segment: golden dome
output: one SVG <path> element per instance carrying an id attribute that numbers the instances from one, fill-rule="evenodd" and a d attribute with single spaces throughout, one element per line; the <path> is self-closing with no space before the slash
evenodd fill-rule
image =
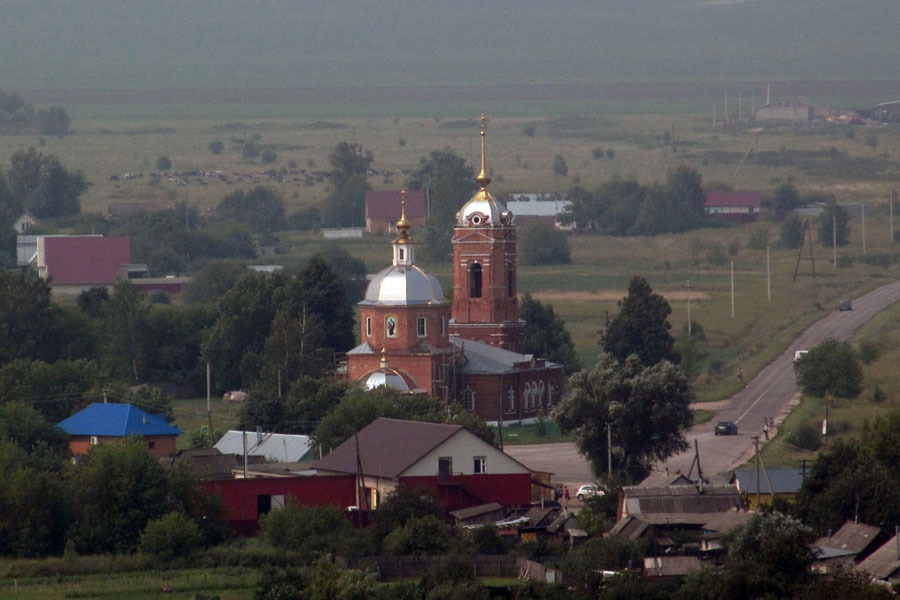
<path id="1" fill-rule="evenodd" d="M 401 218 L 396 222 L 396 226 L 398 233 L 398 237 L 395 243 L 406 243 L 410 241 L 409 235 L 409 231 L 411 227 L 411 222 L 407 220 L 405 212 L 406 196 L 407 193 L 405 189 L 401 189 Z"/>

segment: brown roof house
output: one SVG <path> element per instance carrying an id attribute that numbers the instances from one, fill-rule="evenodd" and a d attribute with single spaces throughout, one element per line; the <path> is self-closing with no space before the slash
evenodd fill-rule
<path id="1" fill-rule="evenodd" d="M 856 569 L 871 577 L 873 580 L 882 581 L 892 584 L 900 583 L 900 535 L 895 535 L 868 557 L 857 565 Z"/>
<path id="2" fill-rule="evenodd" d="M 493 503 L 503 506 L 516 506 L 531 503 L 531 470 L 461 426 L 378 418 L 353 437 L 347 440 L 322 459 L 305 464 L 320 474 L 356 474 L 362 478 L 367 497 L 360 499 L 365 507 L 376 508 L 380 499 L 400 485 L 425 488 L 435 493 L 447 512 Z"/>
<path id="3" fill-rule="evenodd" d="M 816 555 L 815 569 L 820 572 L 826 573 L 838 568 L 847 568 L 864 560 L 889 538 L 881 528 L 851 521 L 847 521 L 839 530 L 829 537 L 823 537 L 816 541 L 813 548 Z"/>
<path id="4" fill-rule="evenodd" d="M 368 190 L 365 196 L 365 232 L 369 234 L 388 234 L 397 232 L 395 224 L 401 217 L 401 205 L 402 195 L 400 190 L 377 191 Z M 408 221 L 416 228 L 423 228 L 427 214 L 427 208 L 424 192 L 420 190 L 409 190 L 406 194 L 405 214 Z"/>

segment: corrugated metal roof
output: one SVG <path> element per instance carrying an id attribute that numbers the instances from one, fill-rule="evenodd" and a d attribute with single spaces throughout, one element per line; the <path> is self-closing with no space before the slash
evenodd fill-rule
<path id="1" fill-rule="evenodd" d="M 457 346 L 461 348 L 466 359 L 464 370 L 465 374 L 503 374 L 515 372 L 522 369 L 514 367 L 517 363 L 532 361 L 533 355 L 527 354 L 521 354 L 473 340 L 463 339 L 451 336 L 450 341 Z M 548 361 L 544 361 L 545 368 L 559 368 L 558 364 Z"/>
<path id="2" fill-rule="evenodd" d="M 362 466 L 362 474 L 395 479 L 429 452 L 464 428 L 458 425 L 440 424 L 408 421 L 384 418 L 378 418 L 358 433 L 359 454 L 356 450 L 357 439 L 352 437 L 344 442 L 323 459 L 310 463 L 310 468 L 346 473 L 357 473 L 357 455 Z"/>
<path id="3" fill-rule="evenodd" d="M 876 579 L 887 579 L 900 568 L 900 562 L 898 550 L 898 536 L 894 536 L 871 555 L 858 565 L 857 569 L 866 573 Z"/>
<path id="4" fill-rule="evenodd" d="M 708 513 L 726 511 L 740 506 L 740 495 L 735 485 L 719 486 L 704 486 L 702 494 L 696 486 L 684 485 L 662 488 L 650 488 L 631 486 L 623 488 L 625 509 L 628 514 L 639 515 L 652 514 L 693 513 Z"/>
<path id="5" fill-rule="evenodd" d="M 568 201 L 526 201 L 510 200 L 507 204 L 507 209 L 517 216 L 556 216 L 565 211 L 569 203 Z"/>
<path id="6" fill-rule="evenodd" d="M 163 435 L 178 435 L 182 431 L 168 423 L 163 415 L 148 413 L 135 406 L 128 404 L 112 404 L 94 403 L 59 423 L 59 427 L 71 435 L 117 437 Z"/>
<path id="7" fill-rule="evenodd" d="M 774 493 L 796 493 L 801 489 L 803 481 L 803 468 L 767 468 L 766 470 L 774 488 Z M 757 477 L 755 468 L 744 470 L 735 470 L 734 474 L 739 490 L 744 493 L 755 494 L 757 490 Z M 765 473 L 761 471 L 759 476 L 760 480 L 759 490 L 761 494 L 772 493 Z"/>
<path id="8" fill-rule="evenodd" d="M 401 194 L 399 190 L 388 190 L 382 191 L 368 190 L 365 195 L 365 209 L 367 218 L 398 220 L 401 215 Z M 408 190 L 406 200 L 406 217 L 411 218 L 426 217 L 426 204 L 423 190 Z"/>
<path id="9" fill-rule="evenodd" d="M 830 537 L 823 538 L 817 541 L 816 546 L 827 547 L 834 549 L 849 550 L 855 553 L 859 553 L 866 549 L 881 532 L 879 527 L 848 521 L 836 532 Z"/>
<path id="10" fill-rule="evenodd" d="M 43 264 L 46 268 L 46 277 L 52 277 L 52 285 L 108 285 L 116 283 L 123 270 L 131 261 L 130 237 L 126 236 L 101 237 L 93 236 L 42 236 L 43 252 Z"/>
<path id="11" fill-rule="evenodd" d="M 309 436 L 272 433 L 262 433 L 259 437 L 255 431 L 248 432 L 246 433 L 247 445 L 247 454 L 251 456 L 262 456 L 271 461 L 284 462 L 296 462 L 301 460 L 312 447 Z M 243 455 L 244 432 L 231 430 L 225 433 L 214 447 L 224 454 Z"/>

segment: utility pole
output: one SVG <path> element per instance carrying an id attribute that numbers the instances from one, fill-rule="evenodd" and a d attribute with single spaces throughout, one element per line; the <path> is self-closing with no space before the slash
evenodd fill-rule
<path id="1" fill-rule="evenodd" d="M 761 483 L 760 478 L 760 466 L 759 443 L 759 437 L 758 435 L 751 438 L 754 443 L 755 448 L 756 462 L 756 507 L 759 511 L 760 503 L 760 487 Z"/>
<path id="2" fill-rule="evenodd" d="M 210 361 L 206 361 L 206 377 L 207 399 L 207 408 L 209 428 L 210 435 L 214 434 L 213 433 L 213 420 L 211 412 L 211 378 Z"/>
<path id="3" fill-rule="evenodd" d="M 766 265 L 767 263 L 767 298 L 770 303 L 771 301 L 771 282 L 770 259 L 770 248 L 767 244 L 767 255 L 766 253 L 767 260 Z"/>
<path id="4" fill-rule="evenodd" d="M 735 262 L 731 261 L 731 318 L 734 319 L 735 317 L 735 302 L 734 279 L 734 263 Z"/>
<path id="5" fill-rule="evenodd" d="M 891 197 L 889 202 L 890 218 L 890 228 L 891 242 L 895 241 L 894 240 L 894 230 L 893 207 L 894 202 L 897 193 L 896 189 L 892 189 L 891 193 Z"/>
<path id="6" fill-rule="evenodd" d="M 862 238 L 862 252 L 864 256 L 866 253 L 866 237 L 865 214 L 865 206 L 864 202 L 860 202 L 861 214 Z"/>
<path id="7" fill-rule="evenodd" d="M 827 429 L 829 409 L 829 399 L 830 393 L 826 392 L 824 397 L 825 407 L 825 415 L 822 426 L 823 445 L 827 445 Z"/>
<path id="8" fill-rule="evenodd" d="M 687 280 L 687 284 L 686 288 L 687 292 L 687 329 L 688 337 L 691 338 L 692 336 L 692 327 L 691 304 L 691 289 L 692 291 L 690 280 Z"/>
<path id="9" fill-rule="evenodd" d="M 835 204 L 833 208 L 833 259 L 834 269 L 837 270 L 837 254 L 836 250 L 837 246 L 836 241 L 836 211 L 837 205 Z"/>

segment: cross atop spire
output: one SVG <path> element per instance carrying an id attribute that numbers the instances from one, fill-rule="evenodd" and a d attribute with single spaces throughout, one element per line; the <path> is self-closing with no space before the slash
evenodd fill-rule
<path id="1" fill-rule="evenodd" d="M 483 191 L 487 186 L 491 181 L 491 177 L 487 174 L 486 162 L 485 141 L 485 134 L 487 118 L 485 113 L 482 113 L 480 119 L 481 125 L 480 129 L 481 143 L 481 168 L 480 172 L 476 178 L 476 181 Z"/>
<path id="2" fill-rule="evenodd" d="M 401 189 L 401 218 L 396 222 L 396 226 L 398 233 L 397 243 L 408 243 L 410 240 L 409 235 L 409 231 L 411 227 L 411 222 L 406 219 L 405 208 L 407 192 L 406 189 Z"/>

